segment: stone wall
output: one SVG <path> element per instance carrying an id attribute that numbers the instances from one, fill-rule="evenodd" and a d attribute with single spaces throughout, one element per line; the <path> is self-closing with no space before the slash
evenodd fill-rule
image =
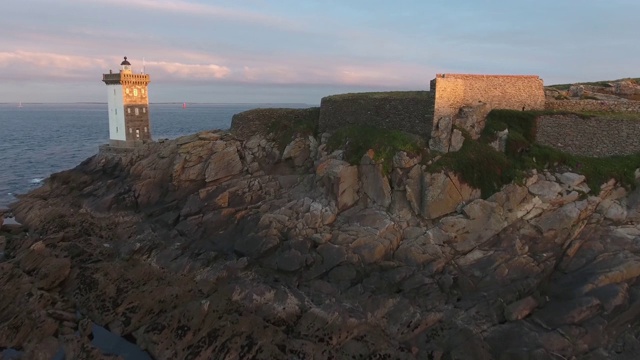
<path id="1" fill-rule="evenodd" d="M 293 124 L 299 122 L 312 122 L 314 125 L 318 123 L 320 109 L 317 107 L 303 109 L 281 108 L 262 108 L 249 110 L 233 115 L 230 130 L 232 134 L 241 139 L 245 140 L 257 134 L 262 134 L 266 135 L 269 131 L 269 127 L 276 122 L 284 122 Z"/>
<path id="2" fill-rule="evenodd" d="M 547 100 L 545 104 L 545 109 L 548 110 L 560 111 L 581 112 L 587 111 L 588 112 L 636 112 L 640 113 L 640 101 L 611 101 L 589 100 Z"/>
<path id="3" fill-rule="evenodd" d="M 600 157 L 615 155 L 625 155 L 640 152 L 640 120 L 616 119 L 603 117 L 583 118 L 576 115 L 549 115 L 538 117 L 537 122 L 537 131 L 536 142 L 576 155 Z"/>
<path id="4" fill-rule="evenodd" d="M 483 103 L 487 104 L 487 111 L 494 109 L 532 110 L 543 109 L 545 105 L 545 97 L 542 79 L 534 75 L 482 75 L 460 74 L 437 74 L 435 79 L 431 81 L 431 90 L 435 95 L 435 102 L 434 119 L 438 119 L 444 116 L 454 116 L 463 106 L 473 106 Z"/>
<path id="5" fill-rule="evenodd" d="M 400 130 L 424 136 L 428 138 L 431 133 L 434 106 L 432 94 L 427 91 L 408 91 L 402 92 L 362 93 L 345 94 L 326 97 L 321 100 L 319 127 L 320 132 L 331 131 L 346 125 L 364 124 L 386 129 Z"/>

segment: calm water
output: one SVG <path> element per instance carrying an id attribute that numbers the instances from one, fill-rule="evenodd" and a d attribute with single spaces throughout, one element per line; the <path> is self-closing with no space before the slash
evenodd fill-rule
<path id="1" fill-rule="evenodd" d="M 6 207 L 10 202 L 15 201 L 15 194 L 25 193 L 37 186 L 52 173 L 72 168 L 97 152 L 98 146 L 108 142 L 108 116 L 106 104 L 23 104 L 22 109 L 13 104 L 0 104 L 0 207 Z M 182 109 L 182 104 L 150 104 L 150 110 L 152 133 L 153 139 L 171 138 L 211 129 L 229 129 L 232 114 L 258 107 L 309 107 L 303 104 L 189 104 L 186 109 Z"/>

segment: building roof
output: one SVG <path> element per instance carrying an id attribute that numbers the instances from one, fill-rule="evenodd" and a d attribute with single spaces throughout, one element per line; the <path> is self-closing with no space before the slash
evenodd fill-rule
<path id="1" fill-rule="evenodd" d="M 127 57 L 125 55 L 124 60 L 120 65 L 131 65 L 129 61 L 128 63 Z"/>

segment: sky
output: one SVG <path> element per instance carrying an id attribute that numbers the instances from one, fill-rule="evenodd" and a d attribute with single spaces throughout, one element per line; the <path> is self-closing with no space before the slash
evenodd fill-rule
<path id="1" fill-rule="evenodd" d="M 258 102 L 319 104 L 321 97 L 347 92 L 406 90 L 427 90 L 436 73 L 527 74 L 539 75 L 547 85 L 551 84 L 639 77 L 640 44 L 636 35 L 640 33 L 640 0 L 236 0 L 4 0 L 0 14 L 0 102 L 106 102 L 106 86 L 101 81 L 103 73 L 119 70 L 123 56 L 127 56 L 134 71 L 150 73 L 149 97 L 151 102 L 252 103 Z"/>

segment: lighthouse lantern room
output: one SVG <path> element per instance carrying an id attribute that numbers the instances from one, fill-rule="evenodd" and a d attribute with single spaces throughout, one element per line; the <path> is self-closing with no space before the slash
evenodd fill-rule
<path id="1" fill-rule="evenodd" d="M 103 74 L 103 81 L 107 86 L 110 146 L 119 147 L 132 147 L 152 140 L 149 116 L 148 87 L 150 80 L 149 74 L 132 74 L 131 63 L 124 56 L 119 73 Z"/>

